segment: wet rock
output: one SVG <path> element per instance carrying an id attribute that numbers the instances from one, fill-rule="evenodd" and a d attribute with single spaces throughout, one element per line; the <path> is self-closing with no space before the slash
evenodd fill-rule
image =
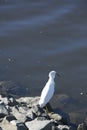
<path id="1" fill-rule="evenodd" d="M 79 123 L 77 130 L 87 130 L 87 125 L 84 123 L 80 124 Z"/>
<path id="2" fill-rule="evenodd" d="M 9 113 L 4 103 L 5 102 L 0 101 L 0 118 L 2 118 L 9 114 Z"/>
<path id="3" fill-rule="evenodd" d="M 45 120 L 41 121 L 36 119 L 35 120 L 28 122 L 25 123 L 25 124 L 28 128 L 30 130 L 52 130 L 52 126 L 54 126 L 52 122 L 49 120 Z"/>
<path id="4" fill-rule="evenodd" d="M 87 117 L 84 121 L 84 122 L 87 126 Z"/>
<path id="5" fill-rule="evenodd" d="M 19 86 L 15 83 L 11 81 L 0 81 L 0 95 L 2 95 L 4 97 L 18 97 L 22 96 L 22 92 L 24 95 L 24 91 L 26 93 L 24 88 Z"/>

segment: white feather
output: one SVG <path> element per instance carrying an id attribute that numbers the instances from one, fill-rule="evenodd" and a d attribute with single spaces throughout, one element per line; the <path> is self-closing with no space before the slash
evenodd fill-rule
<path id="1" fill-rule="evenodd" d="M 41 94 L 41 96 L 39 102 L 40 107 L 44 107 L 51 99 L 54 93 L 55 84 L 54 80 L 56 72 L 55 71 L 51 71 L 49 74 L 49 79 L 42 91 Z"/>

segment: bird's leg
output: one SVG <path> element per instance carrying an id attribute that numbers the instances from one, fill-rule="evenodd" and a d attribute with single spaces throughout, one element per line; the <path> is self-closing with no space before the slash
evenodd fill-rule
<path id="1" fill-rule="evenodd" d="M 46 105 L 46 109 L 45 107 L 47 113 L 49 113 L 48 107 Z"/>
<path id="2" fill-rule="evenodd" d="M 45 107 L 46 112 L 49 113 L 53 113 L 53 110 L 50 104 L 51 103 L 47 103 Z"/>

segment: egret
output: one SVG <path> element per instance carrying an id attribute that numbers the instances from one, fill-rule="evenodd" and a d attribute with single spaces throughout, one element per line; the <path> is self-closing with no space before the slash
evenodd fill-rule
<path id="1" fill-rule="evenodd" d="M 45 107 L 48 102 L 49 104 L 49 102 L 53 96 L 55 87 L 55 81 L 54 80 L 56 75 L 61 76 L 55 71 L 51 71 L 49 74 L 49 78 L 46 84 L 41 93 L 40 100 L 39 101 L 39 105 L 41 108 Z"/>

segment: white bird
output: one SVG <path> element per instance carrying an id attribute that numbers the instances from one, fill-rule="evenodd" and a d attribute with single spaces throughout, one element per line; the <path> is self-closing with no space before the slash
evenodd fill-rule
<path id="1" fill-rule="evenodd" d="M 48 102 L 49 102 L 52 97 L 54 93 L 55 83 L 54 81 L 56 73 L 59 77 L 60 76 L 56 71 L 52 71 L 49 73 L 49 77 L 48 81 L 43 89 L 41 93 L 41 96 L 39 101 L 39 105 L 41 108 L 45 107 Z"/>

